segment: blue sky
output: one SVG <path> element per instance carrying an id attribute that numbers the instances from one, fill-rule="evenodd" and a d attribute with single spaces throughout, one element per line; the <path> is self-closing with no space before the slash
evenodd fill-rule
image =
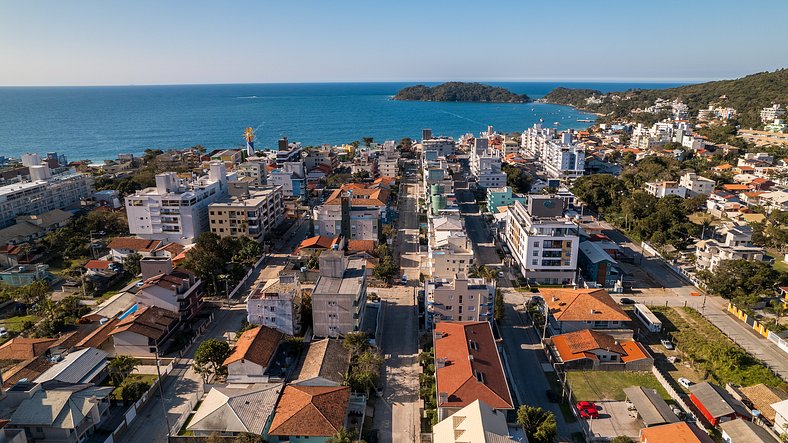
<path id="1" fill-rule="evenodd" d="M 0 0 L 0 85 L 67 85 L 356 81 L 535 80 L 697 80 L 729 78 L 788 66 L 788 0 L 739 1 L 728 0 L 636 1 L 602 0 L 482 1 L 448 0 L 276 0 L 240 1 Z"/>

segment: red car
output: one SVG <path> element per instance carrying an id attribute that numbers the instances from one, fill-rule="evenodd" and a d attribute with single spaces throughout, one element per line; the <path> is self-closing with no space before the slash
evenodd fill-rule
<path id="1" fill-rule="evenodd" d="M 599 417 L 599 413 L 595 404 L 596 403 L 585 401 L 581 401 L 575 404 L 581 418 L 586 419 L 596 419 Z"/>

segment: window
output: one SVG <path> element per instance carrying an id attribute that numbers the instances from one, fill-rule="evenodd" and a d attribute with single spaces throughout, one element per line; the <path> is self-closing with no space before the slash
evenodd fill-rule
<path id="1" fill-rule="evenodd" d="M 538 259 L 533 259 L 532 261 L 532 265 L 538 265 Z"/>
<path id="2" fill-rule="evenodd" d="M 534 247 L 538 248 L 540 246 L 540 242 L 538 241 L 534 241 L 533 244 Z"/>

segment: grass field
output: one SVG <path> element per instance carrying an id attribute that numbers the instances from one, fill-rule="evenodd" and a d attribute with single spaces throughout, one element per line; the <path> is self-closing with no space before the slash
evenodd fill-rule
<path id="1" fill-rule="evenodd" d="M 0 321 L 0 325 L 6 328 L 10 332 L 16 332 L 18 333 L 23 331 L 23 327 L 25 322 L 29 321 L 35 323 L 40 319 L 34 315 L 27 315 L 23 316 L 10 317 L 6 319 Z"/>
<path id="2" fill-rule="evenodd" d="M 632 386 L 641 386 L 654 389 L 666 400 L 671 398 L 653 374 L 649 372 L 605 371 L 568 371 L 567 376 L 576 400 L 581 401 L 613 400 L 620 401 L 626 400 L 623 389 Z"/>

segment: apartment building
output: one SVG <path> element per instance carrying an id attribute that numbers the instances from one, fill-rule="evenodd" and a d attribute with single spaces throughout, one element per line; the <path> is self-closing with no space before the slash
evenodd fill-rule
<path id="1" fill-rule="evenodd" d="M 673 195 L 684 198 L 685 196 L 686 189 L 678 184 L 676 181 L 658 181 L 654 182 L 648 182 L 643 185 L 646 192 L 658 198 L 662 198 L 671 195 Z"/>
<path id="2" fill-rule="evenodd" d="M 579 243 L 579 228 L 564 213 L 564 200 L 555 196 L 530 194 L 525 205 L 518 201 L 507 211 L 505 234 L 506 242 L 523 276 L 531 283 L 544 284 L 575 284 Z"/>
<path id="3" fill-rule="evenodd" d="M 490 151 L 487 138 L 476 138 L 470 156 L 470 168 L 472 176 L 476 178 L 477 185 L 482 188 L 498 188 L 506 185 L 506 175 L 502 170 L 502 162 L 501 157 Z"/>
<path id="4" fill-rule="evenodd" d="M 393 158 L 379 157 L 377 161 L 377 170 L 380 176 L 387 177 L 398 177 L 399 168 L 398 167 L 399 163 L 397 158 Z"/>
<path id="5" fill-rule="evenodd" d="M 463 272 L 448 278 L 431 278 L 425 282 L 425 300 L 426 306 L 425 327 L 429 330 L 439 321 L 491 321 L 493 316 L 493 305 L 495 294 L 495 288 L 492 284 L 488 284 L 483 278 L 468 278 Z"/>
<path id="6" fill-rule="evenodd" d="M 709 195 L 713 192 L 716 185 L 715 181 L 698 175 L 689 171 L 680 177 L 679 186 L 684 188 L 686 191 L 686 197 L 691 197 L 702 194 Z"/>
<path id="7" fill-rule="evenodd" d="M 279 167 L 269 172 L 268 183 L 274 186 L 281 186 L 285 198 L 303 198 L 306 194 L 306 171 L 302 162 L 286 162 L 278 163 Z"/>
<path id="8" fill-rule="evenodd" d="M 387 216 L 387 205 L 391 191 L 380 188 L 366 188 L 346 185 L 332 193 L 322 205 L 316 207 L 313 212 L 313 217 L 315 228 L 315 235 L 335 237 L 340 235 L 346 239 L 353 240 L 369 240 L 378 241 L 381 227 L 381 220 Z"/>
<path id="9" fill-rule="evenodd" d="M 494 214 L 498 212 L 498 207 L 504 207 L 513 205 L 515 200 L 525 203 L 526 199 L 525 196 L 515 195 L 511 187 L 505 186 L 500 188 L 491 188 L 487 189 L 487 211 Z"/>
<path id="10" fill-rule="evenodd" d="M 303 150 L 300 142 L 289 143 L 287 137 L 284 137 L 278 140 L 277 145 L 278 150 L 277 150 L 275 155 L 276 161 L 276 165 L 280 167 L 289 162 L 300 162 L 301 160 Z"/>
<path id="11" fill-rule="evenodd" d="M 221 237 L 238 237 L 245 236 L 260 242 L 280 223 L 284 220 L 284 199 L 282 188 L 278 186 L 270 186 L 247 191 L 245 195 L 224 198 L 209 205 L 209 217 L 210 231 Z"/>
<path id="12" fill-rule="evenodd" d="M 325 251 L 320 255 L 319 262 L 320 275 L 315 284 L 312 297 L 313 319 L 313 334 L 318 337 L 340 337 L 350 332 L 359 330 L 365 313 L 367 290 L 365 259 L 349 259 L 340 251 Z"/>
<path id="13" fill-rule="evenodd" d="M 335 164 L 334 158 L 331 154 L 331 149 L 313 149 L 308 151 L 303 158 L 305 170 L 310 171 L 320 165 L 324 165 L 333 168 Z"/>
<path id="14" fill-rule="evenodd" d="M 760 118 L 763 123 L 771 123 L 776 119 L 780 119 L 786 112 L 785 108 L 780 104 L 773 104 L 772 106 L 763 108 L 760 112 Z"/>
<path id="15" fill-rule="evenodd" d="M 568 131 L 558 133 L 554 128 L 543 128 L 541 124 L 537 124 L 523 132 L 521 146 L 525 154 L 541 162 L 547 174 L 552 178 L 567 179 L 574 179 L 583 175 L 585 170 L 585 148 L 581 145 L 574 142 L 572 132 Z"/>
<path id="16" fill-rule="evenodd" d="M 143 284 L 135 295 L 136 302 L 145 306 L 155 306 L 176 313 L 180 316 L 181 321 L 186 321 L 193 318 L 199 311 L 201 303 L 201 281 L 192 274 L 183 270 L 174 268 L 171 259 L 167 257 L 146 257 L 139 261 L 143 280 Z"/>
<path id="17" fill-rule="evenodd" d="M 766 251 L 761 247 L 752 245 L 752 227 L 745 225 L 728 225 L 718 229 L 717 235 L 724 240 L 709 239 L 711 240 L 702 240 L 696 243 L 696 268 L 700 270 L 705 270 L 714 271 L 723 260 L 735 260 L 739 259 L 755 261 L 762 261 Z"/>
<path id="18" fill-rule="evenodd" d="M 256 186 L 264 186 L 267 182 L 267 159 L 262 157 L 248 157 L 246 161 L 237 166 L 237 173 L 239 179 L 247 178 L 251 179 L 251 183 Z"/>
<path id="19" fill-rule="evenodd" d="M 14 224 L 17 216 L 22 215 L 40 215 L 51 210 L 79 207 L 81 199 L 91 197 L 93 190 L 93 180 L 92 176 L 71 170 L 58 174 L 52 175 L 51 170 L 48 166 L 39 164 L 29 166 L 30 179 L 0 187 L 0 229 Z"/>
<path id="20" fill-rule="evenodd" d="M 302 290 L 299 279 L 295 273 L 282 271 L 277 278 L 256 284 L 251 291 L 247 301 L 248 322 L 252 324 L 267 326 L 288 335 L 298 335 L 301 331 L 301 298 Z"/>
<path id="21" fill-rule="evenodd" d="M 423 156 L 428 152 L 431 152 L 438 157 L 445 157 L 454 154 L 456 146 L 455 140 L 451 137 L 432 137 L 431 132 L 428 139 L 423 139 L 421 144 Z"/>
<path id="22" fill-rule="evenodd" d="M 196 178 L 179 178 L 175 172 L 168 172 L 156 175 L 156 186 L 147 188 L 125 198 L 125 203 L 130 233 L 141 238 L 186 244 L 192 243 L 199 234 L 209 229 L 208 205 L 228 195 L 228 181 L 235 178 L 235 173 L 228 177 L 224 162 L 211 162 L 208 175 Z"/>
<path id="23" fill-rule="evenodd" d="M 463 219 L 458 216 L 443 216 L 429 219 L 431 234 L 428 245 L 428 258 L 430 265 L 430 276 L 434 278 L 453 278 L 457 273 L 467 274 L 474 259 L 474 255 L 471 242 L 466 233 Z"/>

